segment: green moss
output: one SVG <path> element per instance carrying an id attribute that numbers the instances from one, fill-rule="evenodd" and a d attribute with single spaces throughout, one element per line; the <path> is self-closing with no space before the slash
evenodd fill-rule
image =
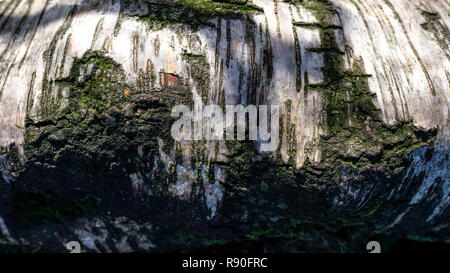
<path id="1" fill-rule="evenodd" d="M 296 26 L 302 27 L 308 29 L 319 29 L 323 30 L 336 29 L 342 29 L 342 27 L 341 26 L 331 25 L 324 25 L 320 23 L 310 23 L 298 22 L 294 22 L 293 25 Z"/>
<path id="2" fill-rule="evenodd" d="M 325 22 L 328 16 L 333 12 L 334 12 L 331 2 L 330 2 L 326 0 L 284 0 L 284 2 L 296 4 L 298 3 L 301 4 L 304 8 L 309 9 L 318 20 L 320 22 Z"/>
<path id="3" fill-rule="evenodd" d="M 75 59 L 74 63 L 71 70 L 69 78 L 60 79 L 56 82 L 58 85 L 70 87 L 69 109 L 76 119 L 79 117 L 80 108 L 86 111 L 93 111 L 101 115 L 103 113 L 110 110 L 112 106 L 120 106 L 120 102 L 126 101 L 127 97 L 124 94 L 127 89 L 130 90 L 132 89 L 125 84 L 124 76 L 120 66 L 111 59 L 104 56 L 102 52 L 88 52 L 80 59 Z M 78 78 L 83 77 L 81 81 Z"/>
<path id="4" fill-rule="evenodd" d="M 15 193 L 15 207 L 13 208 L 14 214 L 21 223 L 57 221 L 63 222 L 78 216 L 84 215 L 93 209 L 93 207 L 101 202 L 101 198 L 93 194 L 86 194 L 82 197 L 76 198 L 70 202 L 62 201 L 60 196 L 57 192 L 50 190 L 42 191 L 29 192 L 19 191 Z"/>
<path id="5" fill-rule="evenodd" d="M 436 242 L 436 239 L 432 238 L 433 237 L 422 236 L 414 234 L 412 234 L 407 236 L 407 238 L 410 240 L 420 242 L 424 242 L 429 243 Z"/>
<path id="6" fill-rule="evenodd" d="M 200 25 L 208 25 L 214 27 L 214 26 L 203 18 L 209 18 L 213 16 L 218 16 L 235 17 L 239 18 L 243 16 L 246 17 L 252 14 L 263 12 L 263 9 L 255 5 L 247 3 L 246 1 L 232 0 L 215 1 L 209 0 L 175 0 L 173 4 L 167 5 L 153 4 L 149 3 L 149 13 L 145 15 L 139 16 L 140 20 L 148 22 L 152 28 L 160 29 L 165 27 L 170 24 L 181 23 L 191 26 L 193 30 L 197 30 Z"/>
<path id="7" fill-rule="evenodd" d="M 23 254 L 28 253 L 26 254 L 37 253 L 48 253 L 48 252 L 41 249 L 41 247 L 36 247 L 24 245 L 18 245 L 4 244 L 0 244 L 0 254 Z"/>
<path id="8" fill-rule="evenodd" d="M 191 53 L 190 53 L 185 50 L 184 50 L 181 56 L 190 61 L 198 60 L 202 62 L 207 64 L 206 59 L 204 55 L 198 55 Z"/>
<path id="9" fill-rule="evenodd" d="M 193 8 L 194 9 L 203 10 L 211 14 L 225 15 L 230 14 L 240 13 L 249 14 L 257 12 L 263 12 L 263 9 L 255 5 L 251 4 L 246 1 L 234 0 L 224 0 L 220 1 L 206 0 L 175 0 L 175 4 L 180 4 L 184 6 Z"/>
<path id="10" fill-rule="evenodd" d="M 365 216 L 370 216 L 374 214 L 381 204 L 381 200 L 375 200 L 372 202 L 364 208 L 364 209 L 357 213 L 358 215 Z"/>
<path id="11" fill-rule="evenodd" d="M 436 133 L 432 131 L 427 132 L 414 126 L 408 122 L 402 122 L 393 127 L 388 126 L 380 120 L 380 110 L 375 107 L 374 102 L 376 95 L 369 90 L 368 79 L 372 76 L 365 73 L 362 63 L 356 61 L 352 71 L 344 71 L 342 64 L 344 53 L 340 51 L 336 45 L 333 28 L 321 28 L 322 44 L 320 48 L 313 48 L 312 51 L 325 54 L 325 64 L 322 70 L 327 82 L 320 86 L 307 86 L 311 88 L 324 92 L 326 100 L 326 122 L 323 126 L 326 134 L 321 137 L 320 145 L 324 153 L 324 166 L 331 166 L 337 170 L 341 166 L 347 165 L 357 168 L 363 168 L 370 167 L 374 168 L 383 167 L 390 177 L 396 169 L 403 166 L 405 156 L 415 149 L 431 142 Z M 330 2 L 323 0 L 307 1 L 299 1 L 304 7 L 313 11 L 319 23 L 310 27 L 326 26 L 333 11 Z"/>
<path id="12" fill-rule="evenodd" d="M 158 89 L 138 89 L 125 84 L 125 74 L 121 66 L 100 52 L 88 52 L 81 58 L 75 60 L 69 76 L 58 80 L 56 84 L 69 90 L 69 97 L 65 108 L 61 109 L 51 117 L 38 121 L 27 119 L 25 135 L 24 149 L 27 160 L 27 168 L 19 179 L 33 184 L 23 188 L 32 197 L 30 202 L 17 201 L 16 210 L 21 221 L 32 221 L 41 218 L 47 221 L 64 221 L 91 209 L 95 205 L 94 200 L 79 198 L 72 200 L 71 189 L 80 189 L 84 192 L 91 192 L 97 194 L 110 206 L 130 197 L 134 194 L 129 174 L 142 173 L 146 191 L 158 196 L 168 196 L 168 183 L 172 183 L 176 177 L 176 173 L 165 173 L 162 161 L 154 158 L 159 155 L 159 138 L 164 141 L 162 149 L 165 153 L 171 155 L 174 150 L 174 142 L 170 131 L 174 120 L 171 116 L 172 105 L 187 104 L 193 100 L 189 88 L 183 85 L 183 79 L 179 79 L 179 84 Z M 41 189 L 52 188 L 55 194 L 49 195 Z M 155 168 L 152 178 L 144 175 Z"/>
<path id="13" fill-rule="evenodd" d="M 194 234 L 188 233 L 181 231 L 175 232 L 176 233 L 172 235 L 172 240 L 173 240 L 175 244 L 179 244 L 195 246 L 200 247 L 208 247 L 220 245 L 227 243 L 227 241 L 219 238 L 208 238 L 203 236 L 199 236 Z"/>
<path id="14" fill-rule="evenodd" d="M 270 228 L 262 228 L 251 231 L 250 233 L 246 235 L 247 238 L 251 240 L 261 240 L 265 238 L 273 236 L 275 233 L 273 228 L 269 227 Z"/>

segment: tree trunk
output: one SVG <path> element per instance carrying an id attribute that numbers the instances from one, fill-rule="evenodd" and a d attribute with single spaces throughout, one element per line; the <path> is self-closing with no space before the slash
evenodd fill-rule
<path id="1" fill-rule="evenodd" d="M 0 0 L 0 212 L 0 246 L 42 246 L 45 251 L 66 252 L 64 243 L 77 239 L 85 252 L 121 252 L 187 249 L 253 239 L 255 248 L 268 238 L 282 238 L 268 244 L 271 251 L 367 251 L 360 244 L 376 233 L 396 233 L 401 238 L 449 243 L 450 139 L 449 104 L 450 98 L 449 1 L 401 0 L 290 0 L 216 1 L 153 0 L 141 1 L 111 0 L 93 1 Z M 173 106 L 184 104 L 191 110 L 215 104 L 225 111 L 226 105 L 279 106 L 279 141 L 275 141 L 275 151 L 261 152 L 262 140 L 173 140 L 171 129 L 178 116 L 171 115 Z M 349 239 L 331 230 L 345 222 L 352 234 Z M 294 245 L 286 234 L 295 233 Z"/>

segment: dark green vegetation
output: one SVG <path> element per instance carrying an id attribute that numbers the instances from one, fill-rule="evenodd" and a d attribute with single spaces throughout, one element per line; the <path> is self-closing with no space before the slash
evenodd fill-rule
<path id="1" fill-rule="evenodd" d="M 29 253 L 27 254 L 34 253 L 45 253 L 48 251 L 43 251 L 41 248 L 37 247 L 23 246 L 22 244 L 21 246 L 15 245 L 0 245 L 0 254 L 22 254 Z"/>
<path id="2" fill-rule="evenodd" d="M 348 233 L 346 240 L 354 242 L 359 240 L 351 236 L 361 239 L 383 232 L 384 225 L 393 220 L 394 208 L 385 201 L 390 188 L 398 185 L 411 161 L 409 154 L 422 146 L 431 150 L 437 131 L 426 131 L 406 121 L 395 126 L 388 126 L 381 122 L 381 114 L 372 101 L 377 98 L 368 88 L 367 80 L 371 75 L 366 74 L 359 63 L 350 71 L 344 71 L 342 64 L 344 53 L 337 48 L 334 35 L 342 28 L 331 24 L 331 16 L 335 14 L 329 1 L 299 1 L 302 5 L 311 10 L 320 21 L 316 25 L 298 25 L 303 27 L 320 29 L 322 34 L 322 47 L 309 49 L 314 52 L 324 53 L 326 65 L 323 72 L 327 80 L 326 84 L 319 86 L 310 85 L 308 90 L 318 90 L 326 94 L 326 122 L 322 125 L 325 132 L 319 144 L 324 153 L 322 163 L 313 165 L 308 160 L 302 169 L 296 171 L 291 164 L 284 164 L 279 156 L 275 159 L 266 158 L 258 159 L 256 149 L 249 143 L 227 143 L 230 150 L 227 181 L 227 194 L 223 203 L 230 204 L 223 208 L 224 222 L 231 222 L 236 230 L 241 222 L 240 227 L 248 233 L 249 238 L 256 239 L 261 236 L 285 242 L 291 240 L 298 243 L 305 239 L 315 241 L 312 235 L 294 239 L 284 236 L 292 231 L 286 223 L 292 218 L 312 220 L 308 221 L 302 220 L 300 226 L 307 232 L 314 233 L 318 230 L 314 225 L 327 222 L 331 229 L 335 224 L 329 223 L 329 219 L 336 219 L 340 231 L 343 225 Z M 330 209 L 330 201 L 340 193 L 333 189 L 338 181 L 344 181 L 356 189 L 367 191 L 367 185 L 372 183 L 376 185 L 369 199 L 357 205 L 362 200 L 345 200 L 345 206 L 338 210 Z M 339 251 L 339 246 L 331 247 L 331 251 Z M 286 102 L 286 108 L 290 109 L 290 102 Z M 296 155 L 291 152 L 291 159 Z M 272 230 L 279 230 L 274 235 Z"/>
<path id="3" fill-rule="evenodd" d="M 13 210 L 18 218 L 19 221 L 23 223 L 30 221 L 42 221 L 46 222 L 51 221 L 58 221 L 63 222 L 74 218 L 75 217 L 84 215 L 92 209 L 97 204 L 101 202 L 101 198 L 91 194 L 82 193 L 77 196 L 75 195 L 71 196 L 73 203 L 68 203 L 67 197 L 64 197 L 57 193 L 50 191 L 44 191 L 30 192 L 16 191 L 14 198 L 14 203 L 16 207 Z"/>
<path id="4" fill-rule="evenodd" d="M 401 160 L 396 162 L 388 162 L 389 160 L 402 158 L 416 148 L 428 145 L 432 140 L 436 132 L 427 132 L 407 122 L 391 127 L 382 123 L 380 118 L 381 112 L 375 106 L 373 102 L 377 97 L 368 88 L 367 79 L 373 76 L 365 73 L 362 63 L 357 63 L 351 71 L 344 71 L 342 65 L 344 52 L 340 51 L 335 42 L 335 35 L 340 32 L 341 27 L 330 24 L 334 11 L 330 2 L 325 0 L 315 1 L 305 0 L 299 2 L 305 7 L 313 11 L 319 23 L 312 25 L 299 25 L 306 28 L 313 27 L 321 29 L 322 43 L 321 48 L 313 48 L 309 51 L 324 53 L 326 62 L 323 72 L 327 80 L 326 84 L 322 86 L 310 86 L 311 89 L 321 90 L 326 93 L 327 102 L 326 111 L 326 122 L 323 126 L 326 132 L 321 143 L 326 153 L 326 164 L 348 164 L 359 168 L 364 167 L 385 167 L 388 173 L 394 170 L 388 168 L 401 164 Z"/>
<path id="5" fill-rule="evenodd" d="M 124 76 L 121 67 L 99 52 L 88 52 L 83 58 L 75 61 L 69 77 L 57 80 L 56 84 L 70 89 L 69 104 L 54 106 L 60 111 L 55 116 L 37 121 L 27 120 L 27 129 L 24 149 L 28 160 L 24 171 L 18 180 L 13 210 L 13 214 L 22 222 L 51 221 L 49 220 L 65 221 L 81 215 L 85 215 L 97 206 L 106 202 L 124 201 L 131 197 L 133 191 L 128 175 L 143 170 L 153 170 L 154 156 L 158 154 L 159 146 L 157 138 L 170 140 L 170 130 L 173 120 L 170 115 L 171 107 L 176 103 L 190 103 L 190 95 L 186 90 L 176 87 L 171 88 L 170 92 L 156 91 L 150 94 L 125 84 Z M 160 192 L 161 183 L 156 183 L 149 186 L 154 193 Z M 163 148 L 168 154 L 173 146 L 168 140 Z M 104 197 L 109 192 L 114 196 Z"/>
<path id="6" fill-rule="evenodd" d="M 204 25 L 215 26 L 207 19 L 216 16 L 222 16 L 230 18 L 246 18 L 251 14 L 260 13 L 264 11 L 261 8 L 255 5 L 251 4 L 244 0 L 223 0 L 219 1 L 209 0 L 176 0 L 166 4 L 152 3 L 142 0 L 140 1 L 143 3 L 147 3 L 149 11 L 147 15 L 143 15 L 139 16 L 141 20 L 148 22 L 153 28 L 163 28 L 170 24 L 179 23 L 185 24 L 191 26 L 193 30 L 197 30 L 199 26 Z"/>

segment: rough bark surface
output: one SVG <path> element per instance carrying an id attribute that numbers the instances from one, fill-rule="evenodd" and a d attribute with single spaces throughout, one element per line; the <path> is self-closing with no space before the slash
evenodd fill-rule
<path id="1" fill-rule="evenodd" d="M 5 0 L 0 5 L 0 251 L 65 251 L 65 242 L 79 240 L 86 252 L 160 251 L 199 248 L 237 250 L 362 252 L 369 238 L 385 238 L 386 245 L 395 245 L 398 240 L 410 240 L 417 244 L 428 242 L 450 243 L 450 151 L 449 103 L 450 99 L 449 1 L 445 0 L 308 0 L 276 1 L 148 0 L 144 1 L 110 0 L 87 1 Z M 258 153 L 258 141 L 174 141 L 170 135 L 172 106 L 181 103 L 191 106 L 213 103 L 221 105 L 280 105 L 280 148 L 274 153 Z"/>

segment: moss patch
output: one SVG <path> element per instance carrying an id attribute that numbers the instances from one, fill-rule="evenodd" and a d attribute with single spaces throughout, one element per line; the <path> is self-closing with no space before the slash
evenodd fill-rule
<path id="1" fill-rule="evenodd" d="M 164 169 L 160 160 L 154 160 L 159 154 L 158 138 L 164 140 L 163 151 L 170 154 L 174 146 L 170 132 L 174 120 L 171 116 L 171 107 L 176 104 L 189 104 L 192 100 L 189 90 L 183 84 L 152 91 L 135 88 L 125 83 L 125 75 L 121 67 L 101 52 L 87 52 L 82 58 L 75 60 L 69 77 L 55 80 L 57 86 L 68 88 L 69 96 L 64 108 L 40 121 L 27 120 L 25 137 L 24 150 L 28 160 L 24 171 L 18 179 L 18 197 L 14 203 L 19 218 L 32 221 L 41 218 L 50 221 L 64 221 L 88 211 L 93 207 L 120 206 L 119 210 L 126 208 L 128 204 L 121 204 L 133 196 L 133 185 L 129 174 L 140 174 L 142 180 L 141 191 L 163 196 L 168 195 L 167 182 L 172 182 L 175 178 L 172 174 L 156 171 L 151 176 L 147 174 L 155 168 L 159 170 Z M 102 199 L 102 203 L 96 203 L 94 199 L 81 196 L 75 200 L 71 200 L 75 189 L 80 189 L 83 194 L 92 194 Z M 152 177 L 158 177 L 157 183 L 151 183 Z M 43 190 L 51 188 L 51 194 Z M 21 202 L 26 197 L 30 202 Z"/>
<path id="2" fill-rule="evenodd" d="M 433 141 L 436 131 L 426 131 L 413 125 L 409 122 L 401 122 L 395 126 L 388 126 L 380 120 L 380 110 L 375 107 L 373 100 L 377 97 L 369 89 L 367 79 L 371 77 L 364 70 L 362 63 L 356 61 L 352 71 L 343 71 L 342 65 L 343 59 L 343 54 L 336 45 L 335 30 L 331 28 L 321 28 L 322 44 L 321 48 L 311 49 L 317 52 L 323 53 L 325 57 L 325 64 L 323 71 L 327 83 L 321 87 L 326 96 L 326 122 L 323 126 L 327 133 L 322 137 L 320 145 L 323 149 L 325 161 L 323 165 L 330 169 L 339 170 L 339 166 L 348 165 L 359 168 L 383 168 L 388 176 L 392 175 L 395 169 L 404 165 L 404 157 L 413 150 L 422 146 L 428 146 Z M 313 11 L 319 21 L 318 25 L 326 25 L 333 12 L 331 3 L 327 1 L 305 1 L 300 2 L 304 7 Z"/>
<path id="3" fill-rule="evenodd" d="M 234 0 L 213 1 L 211 0 L 176 0 L 169 4 L 162 4 L 148 3 L 149 10 L 148 14 L 139 16 L 140 20 L 148 22 L 152 27 L 158 29 L 163 28 L 170 24 L 181 23 L 191 26 L 193 30 L 197 30 L 200 25 L 206 25 L 213 26 L 206 18 L 210 18 L 213 16 L 221 16 L 237 18 L 241 18 L 246 17 L 252 14 L 263 12 L 263 9 L 246 1 Z"/>
<path id="4" fill-rule="evenodd" d="M 70 201 L 63 199 L 61 195 L 53 191 L 50 190 L 46 191 L 38 191 L 34 192 L 18 191 L 15 194 L 15 206 L 13 210 L 16 217 L 21 223 L 34 222 L 39 222 L 58 221 L 63 222 L 71 219 L 75 217 L 84 215 L 93 209 L 93 207 L 101 202 L 101 198 L 93 194 L 82 194 L 78 196 L 73 196 Z"/>

